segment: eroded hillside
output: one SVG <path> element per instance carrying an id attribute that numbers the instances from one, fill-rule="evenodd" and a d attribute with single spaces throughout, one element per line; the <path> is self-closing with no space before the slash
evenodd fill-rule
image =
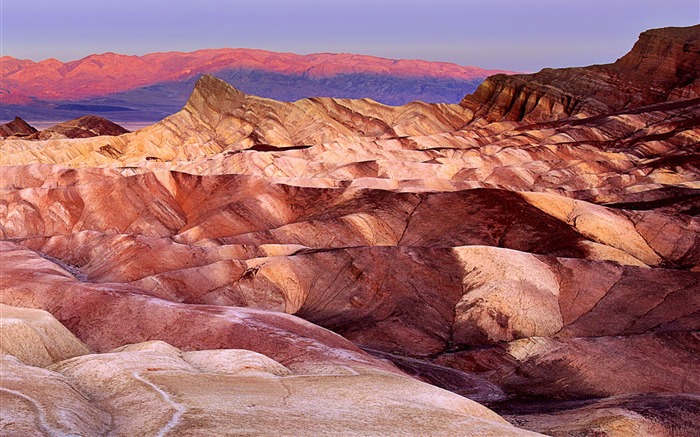
<path id="1" fill-rule="evenodd" d="M 494 76 L 459 105 L 413 103 L 395 108 L 367 100 L 316 98 L 287 103 L 247 95 L 210 76 L 201 77 L 184 109 L 154 125 L 125 135 L 74 139 L 2 140 L 0 206 L 1 304 L 50 312 L 3 307 L 4 361 L 3 394 L 12 405 L 2 424 L 17 433 L 79 429 L 88 434 L 113 433 L 121 435 L 194 432 L 302 434 L 311 429 L 354 434 L 526 435 L 496 414 L 461 396 L 486 404 L 518 427 L 553 435 L 692 435 L 700 418 L 700 102 L 697 76 L 699 27 L 646 31 L 630 53 L 611 65 L 544 71 L 532 75 Z M 85 421 L 55 414 L 52 394 L 73 387 L 70 409 Z"/>

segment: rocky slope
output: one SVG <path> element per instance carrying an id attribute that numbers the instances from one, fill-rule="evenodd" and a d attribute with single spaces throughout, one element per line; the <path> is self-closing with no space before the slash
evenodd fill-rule
<path id="1" fill-rule="evenodd" d="M 300 435 L 323 429 L 326 433 L 350 435 L 371 434 L 439 433 L 447 435 L 498 436 L 539 435 L 514 428 L 493 412 L 467 399 L 396 373 L 361 367 L 336 366 L 328 362 L 313 362 L 315 371 L 293 370 L 262 354 L 242 349 L 227 349 L 184 351 L 159 340 L 132 344 L 101 353 L 93 353 L 47 312 L 4 306 L 0 307 L 0 328 L 12 347 L 21 342 L 25 350 L 3 348 L 1 358 L 3 373 L 0 385 L 3 408 L 0 418 L 3 435 L 167 435 L 278 435 L 281 429 L 286 433 Z M 44 359 L 46 349 L 54 352 L 49 359 Z M 319 402 L 319 393 L 323 394 L 323 402 Z M 355 407 L 360 401 L 364 408 Z"/>
<path id="2" fill-rule="evenodd" d="M 498 75 L 491 77 L 481 85 L 473 95 L 465 97 L 461 104 L 490 121 L 507 120 L 511 121 L 542 122 L 580 114 L 584 116 L 598 115 L 673 100 L 700 97 L 700 70 L 697 59 L 700 54 L 700 25 L 694 27 L 654 29 L 641 34 L 639 40 L 630 52 L 612 64 L 563 69 L 545 69 L 533 75 Z"/>
<path id="3" fill-rule="evenodd" d="M 617 90 L 628 98 L 607 107 L 566 70 L 551 72 L 564 82 L 556 90 L 574 89 L 594 110 L 541 112 L 531 118 L 492 120 L 496 106 L 410 104 L 392 108 L 370 100 L 317 98 L 288 103 L 248 95 L 209 75 L 201 78 L 183 109 L 155 125 L 121 136 L 35 141 L 8 139 L 0 143 L 1 304 L 48 311 L 79 340 L 57 341 L 69 334 L 57 326 L 37 332 L 32 323 L 49 323 L 46 315 L 10 325 L 9 338 L 55 339 L 57 350 L 1 344 L 16 382 L 13 415 L 17 429 L 75 427 L 127 435 L 174 432 L 306 434 L 311 429 L 360 434 L 503 435 L 525 433 L 506 424 L 493 410 L 516 426 L 552 435 L 692 435 L 700 417 L 700 218 L 700 99 L 681 73 L 697 63 L 692 48 L 700 27 L 647 31 L 630 54 L 611 64 L 630 86 Z M 54 416 L 46 390 L 58 393 L 68 383 L 96 402 L 88 405 L 73 393 L 71 408 L 90 418 L 81 424 Z M 633 71 L 648 68 L 645 76 L 667 94 L 641 95 Z M 251 362 L 256 374 L 240 378 L 240 361 Z M 599 71 L 612 71 L 609 65 L 583 69 L 609 85 Z M 27 398 L 42 406 L 41 420 L 24 403 Z M 540 74 L 518 78 L 539 88 Z M 388 410 L 406 420 L 382 420 Z M 511 92 L 505 89 L 494 100 L 506 101 Z M 459 396 L 487 404 L 491 412 Z M 133 403 L 149 406 L 133 413 Z M 330 402 L 317 403 L 319 392 Z"/>
<path id="4" fill-rule="evenodd" d="M 15 117 L 12 121 L 0 125 L 0 137 L 6 137 L 17 136 L 21 137 L 28 136 L 32 134 L 37 132 L 37 129 L 30 125 L 25 121 L 19 117 Z"/>
<path id="5" fill-rule="evenodd" d="M 388 107 L 369 100 L 307 99 L 289 104 L 247 95 L 210 76 L 203 76 L 183 110 L 150 127 L 120 137 L 87 139 L 73 142 L 49 141 L 31 144 L 21 141 L 4 141 L 0 164 L 9 165 L 28 163 L 53 163 L 71 166 L 95 165 L 130 168 L 126 172 L 173 170 L 205 175 L 239 173 L 259 176 L 290 185 L 324 187 L 348 186 L 410 190 L 458 190 L 480 187 L 496 187 L 510 190 L 551 192 L 600 203 L 614 203 L 654 201 L 676 203 L 690 194 L 682 190 L 696 187 L 698 143 L 700 136 L 696 128 L 700 114 L 700 99 L 681 100 L 594 117 L 534 125 L 511 122 L 487 123 L 462 106 L 414 103 L 399 107 Z"/>
<path id="6" fill-rule="evenodd" d="M 104 118 L 97 116 L 84 116 L 58 124 L 35 133 L 27 137 L 27 139 L 36 140 L 86 138 L 98 136 L 118 136 L 129 132 L 127 129 Z"/>

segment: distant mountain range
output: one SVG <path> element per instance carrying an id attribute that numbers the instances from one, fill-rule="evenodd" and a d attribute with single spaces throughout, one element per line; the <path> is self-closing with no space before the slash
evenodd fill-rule
<path id="1" fill-rule="evenodd" d="M 10 120 L 17 116 L 30 120 L 63 120 L 89 114 L 101 114 L 120 121 L 155 121 L 177 111 L 184 105 L 198 78 L 203 74 L 213 74 L 247 93 L 283 101 L 294 101 L 305 97 L 368 98 L 390 105 L 398 105 L 413 101 L 457 103 L 490 75 L 511 72 L 460 66 L 455 64 L 414 60 L 394 60 L 363 55 L 330 53 L 303 55 L 248 49 L 208 49 L 188 53 L 172 52 L 133 56 L 110 53 L 91 55 L 79 60 L 65 63 L 52 59 L 36 62 L 6 56 L 1 58 L 2 85 L 0 89 L 0 120 Z"/>

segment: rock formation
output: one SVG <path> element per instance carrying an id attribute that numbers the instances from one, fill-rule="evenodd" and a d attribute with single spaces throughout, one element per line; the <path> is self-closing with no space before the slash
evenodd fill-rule
<path id="1" fill-rule="evenodd" d="M 536 429 L 548 435 L 559 436 L 582 435 L 637 436 L 641 435 L 670 437 L 677 436 L 691 436 L 696 433 L 698 410 L 700 398 L 696 395 L 643 394 L 645 395 L 614 396 L 603 400 L 574 401 L 555 404 L 550 403 L 518 404 L 509 406 L 509 411 L 505 416 L 512 422 L 529 429 Z"/>
<path id="2" fill-rule="evenodd" d="M 150 341 L 127 345 L 99 354 L 90 353 L 68 330 L 46 312 L 2 306 L 0 312 L 3 342 L 8 338 L 15 349 L 2 348 L 0 390 L 3 407 L 0 417 L 3 435 L 65 434 L 100 435 L 142 435 L 191 434 L 230 435 L 234 434 L 277 435 L 281 432 L 298 435 L 321 429 L 332 434 L 383 434 L 424 433 L 503 436 L 538 435 L 514 428 L 496 414 L 470 400 L 399 374 L 366 367 L 337 366 L 325 361 L 313 363 L 312 374 L 302 370 L 293 371 L 267 356 L 247 350 L 229 349 L 183 351 L 162 341 Z M 45 348 L 60 351 L 44 362 Z M 51 339 L 36 334 L 46 330 Z M 16 349 L 18 342 L 25 350 Z"/>
<path id="3" fill-rule="evenodd" d="M 394 108 L 369 100 L 314 98 L 289 103 L 251 96 L 209 75 L 200 78 L 184 109 L 152 126 L 119 136 L 33 141 L 17 138 L 2 140 L 0 191 L 0 303 L 25 309 L 8 309 L 2 332 L 27 344 L 1 343 L 14 379 L 13 425 L 26 434 L 36 426 L 129 434 L 177 432 L 302 434 L 311 429 L 366 434 L 389 433 L 503 435 L 525 433 L 506 424 L 552 435 L 692 435 L 700 417 L 700 165 L 700 99 L 696 90 L 698 27 L 646 31 L 630 53 L 611 65 L 547 71 L 508 79 L 496 76 L 460 105 L 414 103 Z M 55 415 L 50 406 L 71 385 L 95 404 L 74 393 L 66 396 L 70 411 L 90 417 L 84 422 Z M 29 398 L 46 411 L 41 421 L 26 411 Z M 312 401 L 322 389 L 329 399 L 326 404 Z M 459 396 L 487 404 L 492 412 Z M 400 420 L 381 418 L 391 410 Z"/>
<path id="4" fill-rule="evenodd" d="M 465 97 L 461 104 L 490 121 L 507 120 L 535 123 L 555 120 L 579 114 L 587 116 L 599 115 L 672 100 L 700 97 L 700 77 L 697 59 L 700 48 L 699 25 L 691 27 L 655 29 L 642 33 L 638 41 L 630 52 L 612 64 L 563 69 L 545 69 L 532 75 L 498 75 L 488 78 L 473 95 Z"/>
<path id="5" fill-rule="evenodd" d="M 20 136 L 18 137 L 28 136 L 37 132 L 37 129 L 28 124 L 28 123 L 19 117 L 15 117 L 12 121 L 0 125 L 0 137 Z"/>
<path id="6" fill-rule="evenodd" d="M 87 138 L 99 136 L 118 136 L 130 132 L 123 127 L 104 118 L 92 115 L 94 116 L 85 116 L 57 124 L 42 130 L 38 131 L 17 116 L 14 121 L 0 126 L 3 136 L 9 139 L 33 140 L 42 141 L 52 139 L 64 139 Z M 109 148 L 106 150 L 114 155 L 115 151 Z"/>
<path id="7" fill-rule="evenodd" d="M 99 116 L 90 115 L 63 122 L 35 133 L 27 137 L 27 139 L 36 140 L 84 138 L 99 136 L 118 136 L 129 132 L 128 130 L 119 125 Z"/>

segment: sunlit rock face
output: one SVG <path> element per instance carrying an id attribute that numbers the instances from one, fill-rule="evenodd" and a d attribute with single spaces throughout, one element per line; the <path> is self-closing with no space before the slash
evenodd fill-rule
<path id="1" fill-rule="evenodd" d="M 700 417 L 700 338 L 700 169 L 700 103 L 696 84 L 698 27 L 646 31 L 631 52 L 613 64 L 491 79 L 459 105 L 410 104 L 392 108 L 369 100 L 309 99 L 288 103 L 248 95 L 213 77 L 202 76 L 184 109 L 154 125 L 126 135 L 33 141 L 15 138 L 2 141 L 0 191 L 0 301 L 4 318 L 2 351 L 19 391 L 50 412 L 56 395 L 74 385 L 82 395 L 69 395 L 71 411 L 89 416 L 85 422 L 46 413 L 41 420 L 15 395 L 12 425 L 23 431 L 39 425 L 88 433 L 155 434 L 169 432 L 304 434 L 314 428 L 353 434 L 498 435 L 526 433 L 460 395 L 486 404 L 515 426 L 552 435 L 691 435 Z M 390 409 L 406 420 L 383 419 Z M 326 392 L 329 402 L 313 401 Z"/>

